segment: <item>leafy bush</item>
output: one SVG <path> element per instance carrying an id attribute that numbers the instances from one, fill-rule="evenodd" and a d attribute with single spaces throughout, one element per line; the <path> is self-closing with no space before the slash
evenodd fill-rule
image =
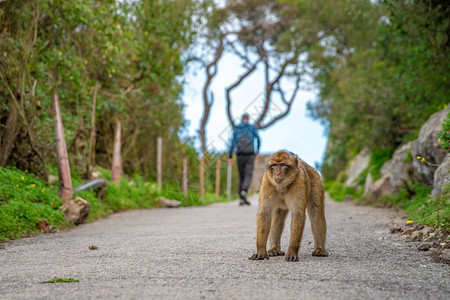
<path id="1" fill-rule="evenodd" d="M 59 227 L 68 225 L 63 214 L 57 209 L 62 205 L 62 201 L 58 196 L 58 191 L 56 187 L 47 187 L 44 182 L 39 179 L 34 175 L 19 170 L 15 168 L 0 168 L 0 208 L 0 242 L 9 239 L 18 238 L 29 232 L 38 231 L 37 224 L 41 220 L 45 219 L 54 226 Z"/>
<path id="2" fill-rule="evenodd" d="M 444 120 L 442 125 L 442 129 L 439 136 L 439 139 L 444 150 L 448 152 L 450 152 L 450 110 L 449 112 Z"/>
<path id="3" fill-rule="evenodd" d="M 361 197 L 361 192 L 357 192 L 355 188 L 350 187 L 346 187 L 341 183 L 337 181 L 331 180 L 324 182 L 325 189 L 329 196 L 335 200 L 341 202 L 345 199 L 347 195 L 352 196 L 352 197 L 357 199 Z"/>
<path id="4" fill-rule="evenodd" d="M 39 231 L 37 223 L 45 218 L 52 225 L 56 227 L 69 226 L 59 209 L 63 203 L 58 194 L 58 186 L 47 186 L 45 182 L 33 175 L 14 168 L 0 168 L 0 242 L 9 239 L 19 238 L 29 233 Z M 228 201 L 223 197 L 216 199 L 214 194 L 208 192 L 202 199 L 197 192 L 190 190 L 186 198 L 177 185 L 165 185 L 161 192 L 157 192 L 157 183 L 145 181 L 140 175 L 134 175 L 130 180 L 122 176 L 120 187 L 111 182 L 107 185 L 104 197 L 100 202 L 96 191 L 90 190 L 75 193 L 74 197 L 81 197 L 89 202 L 91 206 L 88 222 L 104 217 L 114 212 L 130 209 L 151 208 L 157 206 L 157 200 L 160 196 L 181 201 L 181 206 L 193 206 L 204 205 L 219 201 Z M 72 178 L 73 185 L 77 186 L 84 181 L 76 174 Z M 101 176 L 108 179 L 112 178 L 109 170 L 100 169 Z M 57 168 L 49 168 L 55 172 Z"/>

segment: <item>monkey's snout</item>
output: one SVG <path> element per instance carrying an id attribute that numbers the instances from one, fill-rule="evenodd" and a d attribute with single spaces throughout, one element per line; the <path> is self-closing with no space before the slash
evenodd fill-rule
<path id="1" fill-rule="evenodd" d="M 284 179 L 282 178 L 275 178 L 275 182 L 278 184 L 281 184 L 282 183 Z"/>

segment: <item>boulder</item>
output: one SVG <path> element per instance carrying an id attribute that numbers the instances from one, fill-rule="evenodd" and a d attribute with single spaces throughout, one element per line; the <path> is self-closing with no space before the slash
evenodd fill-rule
<path id="1" fill-rule="evenodd" d="M 180 207 L 181 203 L 180 201 L 176 200 L 174 200 L 168 199 L 164 197 L 161 197 L 157 200 L 159 200 L 159 206 L 162 207 L 169 208 L 173 208 Z"/>
<path id="2" fill-rule="evenodd" d="M 442 129 L 442 124 L 450 109 L 448 106 L 447 108 L 432 115 L 424 125 L 420 129 L 417 140 L 412 144 L 411 151 L 413 159 L 412 167 L 419 177 L 421 182 L 432 185 L 434 181 L 434 174 L 437 169 L 437 167 L 426 164 L 417 159 L 418 156 L 423 157 L 430 163 L 440 165 L 446 156 L 446 153 L 439 142 L 438 139 L 439 134 Z"/>
<path id="3" fill-rule="evenodd" d="M 393 154 L 392 158 L 383 165 L 380 171 L 382 175 L 390 175 L 390 182 L 393 189 L 393 193 L 396 193 L 404 184 L 410 177 L 413 171 L 412 164 L 411 148 L 414 143 L 413 142 L 409 142 L 398 147 Z"/>
<path id="4" fill-rule="evenodd" d="M 373 182 L 373 178 L 370 173 L 366 176 L 364 187 L 364 195 L 362 196 L 367 197 L 369 195 L 371 187 L 374 181 Z"/>
<path id="5" fill-rule="evenodd" d="M 439 197 L 442 195 L 444 186 L 449 186 L 450 184 L 450 153 L 447 153 L 446 157 L 444 159 L 440 165 L 437 169 L 434 175 L 434 180 L 432 194 L 433 197 Z M 449 192 L 450 194 L 450 191 L 446 191 Z"/>
<path id="6" fill-rule="evenodd" d="M 384 195 L 391 194 L 392 194 L 394 190 L 390 182 L 390 175 L 386 174 L 372 184 L 369 191 L 368 195 L 376 199 Z"/>
<path id="7" fill-rule="evenodd" d="M 77 199 L 72 199 L 67 202 L 61 207 L 61 211 L 64 212 L 66 220 L 71 223 L 73 223 L 76 225 L 83 224 L 86 220 L 89 214 L 90 210 L 90 203 L 82 198 L 80 197 L 75 198 Z"/>
<path id="8" fill-rule="evenodd" d="M 361 173 L 369 166 L 371 154 L 369 149 L 365 148 L 359 153 L 351 163 L 346 171 L 347 175 L 347 178 L 344 184 L 345 186 L 350 187 L 354 187 L 358 186 L 356 180 Z"/>

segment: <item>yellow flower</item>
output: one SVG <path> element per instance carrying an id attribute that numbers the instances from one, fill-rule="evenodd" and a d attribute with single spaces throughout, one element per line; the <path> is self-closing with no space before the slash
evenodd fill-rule
<path id="1" fill-rule="evenodd" d="M 25 170 L 25 173 L 28 173 L 28 170 Z"/>
<path id="2" fill-rule="evenodd" d="M 24 176 L 21 176 L 21 180 L 23 181 L 24 180 Z"/>
<path id="3" fill-rule="evenodd" d="M 36 185 L 35 184 L 31 184 L 31 187 L 35 187 Z"/>
<path id="4" fill-rule="evenodd" d="M 411 220 L 407 220 L 407 224 L 412 224 L 414 222 Z"/>
<path id="5" fill-rule="evenodd" d="M 19 187 L 18 183 L 17 185 L 16 183 L 16 187 Z"/>
<path id="6" fill-rule="evenodd" d="M 44 188 L 40 191 L 43 192 L 45 191 L 45 188 Z"/>

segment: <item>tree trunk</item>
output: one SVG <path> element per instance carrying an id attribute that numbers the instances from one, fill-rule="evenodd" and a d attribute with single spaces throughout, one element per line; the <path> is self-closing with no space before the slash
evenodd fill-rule
<path id="1" fill-rule="evenodd" d="M 95 156 L 96 134 L 96 105 L 99 86 L 99 85 L 98 81 L 96 81 L 94 89 L 93 100 L 91 116 L 91 127 L 90 138 L 88 147 L 89 154 L 89 158 L 87 161 L 85 177 L 90 180 L 92 173 L 92 169 L 95 165 Z"/>
<path id="2" fill-rule="evenodd" d="M 114 139 L 113 154 L 112 168 L 111 175 L 111 180 L 114 182 L 119 186 L 120 184 L 120 177 L 122 169 L 121 164 L 122 161 L 121 156 L 121 122 L 120 120 L 116 120 L 116 127 Z"/>
<path id="3" fill-rule="evenodd" d="M 5 127 L 3 131 L 3 135 L 0 141 L 0 166 L 5 167 L 9 158 L 11 154 L 14 143 L 19 132 L 19 116 L 17 107 L 10 101 L 8 108 L 9 112 Z"/>
<path id="4" fill-rule="evenodd" d="M 52 98 L 53 110 L 54 115 L 55 135 L 56 144 L 57 152 L 58 170 L 60 182 L 60 195 L 66 204 L 72 199 L 73 193 L 73 189 L 71 179 L 69 162 L 66 143 L 65 139 L 63 126 L 58 93 L 55 91 Z"/>
<path id="5" fill-rule="evenodd" d="M 220 176 L 221 166 L 221 162 L 220 158 L 218 158 L 216 164 L 216 173 L 215 190 L 215 198 L 218 199 L 220 195 Z"/>
<path id="6" fill-rule="evenodd" d="M 157 183 L 158 191 L 161 192 L 162 188 L 162 159 L 163 143 L 163 139 L 162 137 L 158 137 L 157 140 Z"/>
<path id="7" fill-rule="evenodd" d="M 182 185 L 181 187 L 184 195 L 186 198 L 188 194 L 188 190 L 187 188 L 188 184 L 187 173 L 187 157 L 185 153 L 184 153 L 183 157 L 182 168 Z"/>
<path id="8" fill-rule="evenodd" d="M 200 160 L 199 171 L 200 190 L 200 197 L 204 197 L 205 193 L 204 184 L 204 157 L 206 156 L 202 156 Z"/>

